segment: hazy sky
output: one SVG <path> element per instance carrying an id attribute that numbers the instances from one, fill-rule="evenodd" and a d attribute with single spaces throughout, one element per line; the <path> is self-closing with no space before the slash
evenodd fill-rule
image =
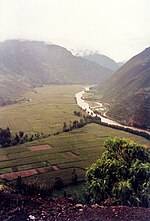
<path id="1" fill-rule="evenodd" d="M 129 58 L 143 50 L 150 45 L 150 0 L 0 0 L 0 41 L 7 39 L 19 39 L 17 38 L 25 39 L 42 40 L 63 46 L 69 49 L 82 50 L 97 50 L 109 56 L 118 61 L 129 59 Z"/>

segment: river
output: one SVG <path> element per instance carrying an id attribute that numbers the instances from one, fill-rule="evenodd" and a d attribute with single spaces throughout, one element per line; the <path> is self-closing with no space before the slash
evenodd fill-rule
<path id="1" fill-rule="evenodd" d="M 88 103 L 83 98 L 84 93 L 90 89 L 90 87 L 85 87 L 83 90 L 75 94 L 76 101 L 79 107 L 89 113 L 90 115 L 94 116 L 98 115 L 96 116 L 100 117 L 102 122 L 107 123 L 113 125 L 121 126 L 121 127 L 133 129 L 133 130 L 141 132 L 145 132 L 149 134 L 150 134 L 150 132 L 146 130 L 137 128 L 136 127 L 126 126 L 119 123 L 115 121 L 108 118 L 109 117 L 104 117 L 100 115 L 94 113 L 91 109 Z"/>

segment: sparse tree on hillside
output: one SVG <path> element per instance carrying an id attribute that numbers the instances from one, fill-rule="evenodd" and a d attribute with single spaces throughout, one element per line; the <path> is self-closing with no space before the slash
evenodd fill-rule
<path id="1" fill-rule="evenodd" d="M 20 138 L 17 133 L 16 135 L 15 133 L 15 139 L 14 137 L 15 144 L 18 144 L 20 142 Z"/>
<path id="2" fill-rule="evenodd" d="M 63 127 L 63 128 L 64 133 L 67 129 L 67 125 L 66 122 L 64 122 Z"/>

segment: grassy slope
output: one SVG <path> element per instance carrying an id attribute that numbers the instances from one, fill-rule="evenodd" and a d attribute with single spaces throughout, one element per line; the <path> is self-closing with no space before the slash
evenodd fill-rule
<path id="1" fill-rule="evenodd" d="M 60 176 L 66 183 L 71 181 L 71 176 L 73 168 L 75 167 L 79 178 L 83 179 L 85 173 L 84 169 L 99 158 L 103 150 L 103 144 L 106 139 L 111 136 L 112 137 L 116 136 L 129 138 L 146 146 L 150 147 L 150 142 L 144 138 L 121 131 L 116 130 L 106 127 L 94 124 L 91 124 L 74 131 L 50 137 L 37 141 L 18 146 L 0 149 L 0 173 L 12 172 L 14 165 L 19 170 L 36 168 L 45 166 L 45 161 L 48 161 L 52 165 L 56 165 L 61 169 L 58 171 L 54 171 L 40 175 L 39 174 L 34 176 L 36 181 L 45 179 L 46 180 L 51 180 L 51 177 Z M 40 131 L 49 132 L 49 130 L 54 132 L 62 129 L 62 125 L 64 121 L 68 122 L 74 119 L 80 119 L 73 115 L 73 111 L 79 109 L 75 103 L 74 96 L 76 92 L 80 91 L 82 87 L 73 85 L 75 86 L 54 86 L 39 88 L 37 89 L 38 93 L 33 93 L 27 94 L 27 98 L 29 95 L 33 100 L 29 103 L 16 104 L 11 106 L 5 107 L 0 109 L 1 122 L 1 126 L 7 126 L 7 121 L 12 127 L 13 131 L 24 130 L 27 132 Z M 53 149 L 37 151 L 30 151 L 28 146 L 40 145 L 38 144 L 48 144 L 52 146 Z M 71 151 L 76 154 L 76 156 L 70 157 L 64 153 L 69 151 Z M 33 176 L 25 179 L 33 180 Z M 28 120 L 28 124 L 24 124 L 27 122 Z"/>

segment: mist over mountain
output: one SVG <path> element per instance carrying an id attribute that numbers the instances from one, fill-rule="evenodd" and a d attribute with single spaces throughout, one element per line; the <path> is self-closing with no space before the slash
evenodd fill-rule
<path id="1" fill-rule="evenodd" d="M 102 95 L 102 100 L 110 103 L 111 107 L 107 114 L 109 116 L 125 124 L 147 128 L 150 128 L 150 47 L 139 54 L 135 56 L 131 59 L 116 72 L 112 75 L 107 83 L 98 87 L 97 94 Z"/>
<path id="2" fill-rule="evenodd" d="M 91 61 L 87 61 L 86 59 L 72 55 L 72 53 L 65 48 L 61 47 L 57 45 L 50 45 L 43 42 L 37 41 L 8 40 L 4 42 L 0 43 L 0 83 L 1 87 L 0 96 L 0 100 L 11 99 L 12 95 L 16 95 L 20 92 L 25 92 L 31 90 L 35 87 L 40 86 L 44 84 L 89 84 L 98 83 L 103 81 L 109 77 L 112 73 L 112 71 L 95 63 Z"/>

